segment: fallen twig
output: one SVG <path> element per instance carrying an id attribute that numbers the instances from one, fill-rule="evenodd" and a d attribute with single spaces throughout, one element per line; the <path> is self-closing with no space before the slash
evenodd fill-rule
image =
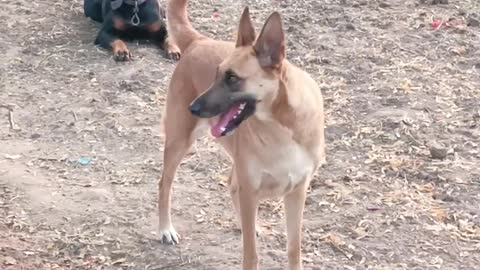
<path id="1" fill-rule="evenodd" d="M 73 111 L 71 111 L 71 113 L 73 117 L 75 122 L 79 121 L 78 120 L 76 113 Z"/>
<path id="2" fill-rule="evenodd" d="M 10 128 L 10 129 L 14 130 L 15 128 L 15 124 L 13 114 L 13 110 L 11 110 L 9 109 L 8 117 Z"/>
<path id="3" fill-rule="evenodd" d="M 4 108 L 8 110 L 8 119 L 10 127 L 11 130 L 15 129 L 15 123 L 13 113 L 13 105 L 9 104 L 0 104 L 0 108 Z"/>

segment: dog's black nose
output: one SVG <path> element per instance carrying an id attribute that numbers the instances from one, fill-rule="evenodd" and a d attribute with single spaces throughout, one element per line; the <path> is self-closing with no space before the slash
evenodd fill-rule
<path id="1" fill-rule="evenodd" d="M 190 105 L 189 109 L 192 114 L 196 116 L 200 116 L 201 114 L 202 107 L 200 103 L 194 102 L 194 103 Z"/>

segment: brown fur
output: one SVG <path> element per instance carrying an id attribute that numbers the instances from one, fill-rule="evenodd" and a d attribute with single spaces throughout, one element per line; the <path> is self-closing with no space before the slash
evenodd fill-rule
<path id="1" fill-rule="evenodd" d="M 126 23 L 124 22 L 125 21 L 119 18 L 115 17 L 111 20 L 113 20 L 113 26 L 116 30 L 121 31 L 126 31 L 127 27 Z"/>
<path id="2" fill-rule="evenodd" d="M 122 40 L 118 39 L 116 40 L 114 40 L 111 45 L 114 56 L 114 57 L 123 59 L 128 60 L 131 58 L 131 54 L 126 44 Z"/>
<path id="3" fill-rule="evenodd" d="M 160 22 L 156 22 L 146 26 L 147 31 L 150 31 L 148 32 L 153 33 L 159 31 L 162 27 L 162 23 Z"/>
<path id="4" fill-rule="evenodd" d="M 159 223 L 161 240 L 168 243 L 178 243 L 178 236 L 171 222 L 171 189 L 176 170 L 183 157 L 204 126 L 216 122 L 218 117 L 203 119 L 192 116 L 188 111 L 193 101 L 210 98 L 212 91 L 223 92 L 227 96 L 232 94 L 227 87 L 221 87 L 220 80 L 226 76 L 225 71 L 232 70 L 242 81 L 240 94 L 255 96 L 258 101 L 255 114 L 241 123 L 233 135 L 216 139 L 231 157 L 233 162 L 229 183 L 234 207 L 241 225 L 243 245 L 243 270 L 258 269 L 258 258 L 256 248 L 256 216 L 259 202 L 263 199 L 280 196 L 284 198 L 286 215 L 289 270 L 303 270 L 301 255 L 301 225 L 307 188 L 314 173 L 325 158 L 324 145 L 324 133 L 323 100 L 318 86 L 308 74 L 288 62 L 285 58 L 285 40 L 280 15 L 274 12 L 267 20 L 260 35 L 256 37 L 247 7 L 241 17 L 236 44 L 210 39 L 197 32 L 188 21 L 186 9 L 187 0 L 170 0 L 167 9 L 167 23 L 170 35 L 182 51 L 182 57 L 173 73 L 167 95 L 167 102 L 164 117 L 165 146 L 164 155 L 164 168 L 159 185 Z"/>

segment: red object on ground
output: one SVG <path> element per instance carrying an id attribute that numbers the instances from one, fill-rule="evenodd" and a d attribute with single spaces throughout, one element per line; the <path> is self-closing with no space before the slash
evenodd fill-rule
<path id="1" fill-rule="evenodd" d="M 216 18 L 215 19 L 220 17 L 220 14 L 216 12 L 215 11 L 212 15 L 212 18 Z"/>
<path id="2" fill-rule="evenodd" d="M 434 20 L 432 23 L 432 28 L 436 30 L 437 28 L 438 30 L 441 26 L 445 25 L 443 24 L 445 23 L 440 20 Z"/>
<path id="3" fill-rule="evenodd" d="M 458 19 L 452 18 L 447 21 L 445 20 L 434 20 L 432 23 L 432 28 L 435 30 L 442 28 L 453 28 L 457 30 L 465 30 L 466 26 L 467 28 L 467 23 L 462 19 Z"/>

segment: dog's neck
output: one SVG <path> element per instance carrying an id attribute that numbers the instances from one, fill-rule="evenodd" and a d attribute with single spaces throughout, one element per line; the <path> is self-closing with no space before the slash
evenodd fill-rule
<path id="1" fill-rule="evenodd" d="M 316 99 L 318 93 L 309 93 L 321 90 L 308 87 L 303 83 L 298 82 L 308 79 L 302 76 L 309 76 L 305 73 L 284 59 L 280 72 L 280 80 L 278 93 L 271 106 L 272 115 L 274 120 L 287 129 L 292 131 L 292 135 L 294 140 L 303 145 L 315 144 L 316 138 L 324 131 L 319 129 L 318 121 L 323 121 L 323 105 L 318 104 L 311 99 Z M 322 108 L 317 107 L 322 106 Z"/>
<path id="2" fill-rule="evenodd" d="M 279 123 L 288 128 L 292 129 L 295 123 L 296 107 L 292 99 L 289 94 L 289 90 L 288 83 L 289 85 L 288 77 L 289 69 L 291 69 L 290 64 L 286 61 L 284 61 L 281 66 L 279 72 L 279 77 L 280 79 L 278 92 L 271 105 L 271 111 L 273 116 Z"/>
<path id="3" fill-rule="evenodd" d="M 314 83 L 310 84 L 304 82 L 309 80 L 313 81 L 310 76 L 292 64 L 285 60 L 278 71 L 279 79 L 279 88 L 276 96 L 267 104 L 262 104 L 261 110 L 256 112 L 252 118 L 245 121 L 234 136 L 238 150 L 245 147 L 244 142 L 249 141 L 253 149 L 260 149 L 271 144 L 279 145 L 290 142 L 292 140 L 306 149 L 311 154 L 314 159 L 316 165 L 324 161 L 319 159 L 324 156 L 323 105 L 319 89 Z"/>

